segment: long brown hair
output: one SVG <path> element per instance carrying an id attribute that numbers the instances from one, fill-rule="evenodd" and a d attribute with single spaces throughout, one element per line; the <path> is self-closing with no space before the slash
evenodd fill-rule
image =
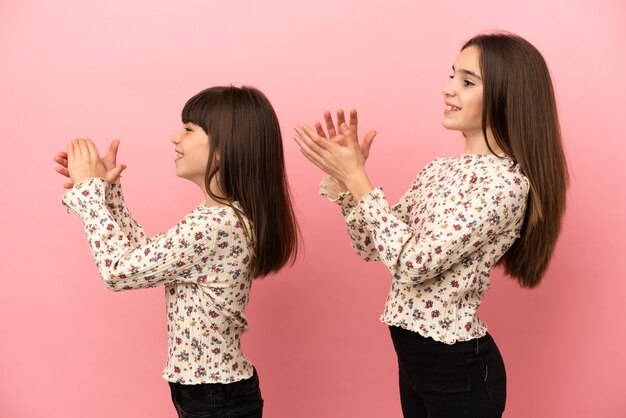
<path id="1" fill-rule="evenodd" d="M 530 189 L 524 223 L 521 232 L 521 236 L 504 255 L 500 261 L 504 266 L 506 273 L 518 280 L 521 286 L 532 288 L 538 285 L 547 268 L 559 235 L 566 202 L 566 191 L 568 184 L 568 171 L 563 149 L 553 87 L 545 60 L 536 48 L 526 40 L 514 34 L 500 32 L 491 34 L 481 34 L 468 41 L 463 47 L 476 46 L 480 51 L 479 63 L 483 81 L 483 98 L 482 121 L 483 133 L 487 139 L 487 127 L 491 128 L 496 143 L 520 168 L 529 181 Z"/>
<path id="2" fill-rule="evenodd" d="M 251 261 L 252 277 L 261 277 L 280 270 L 289 261 L 294 262 L 298 252 L 298 228 L 292 206 L 286 175 L 281 134 L 277 116 L 267 97 L 257 89 L 250 87 L 219 86 L 206 89 L 189 99 L 182 111 L 182 123 L 191 122 L 203 129 L 209 138 L 210 149 L 205 180 L 206 189 L 211 198 L 227 205 L 233 209 L 242 223 L 248 240 L 254 249 Z M 209 186 L 215 177 L 222 196 L 217 196 Z M 250 222 L 250 229 L 246 225 L 243 216 Z"/>

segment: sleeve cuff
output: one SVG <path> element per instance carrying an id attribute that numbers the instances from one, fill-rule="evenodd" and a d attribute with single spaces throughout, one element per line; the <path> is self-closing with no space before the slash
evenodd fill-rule
<path id="1" fill-rule="evenodd" d="M 105 196 L 105 200 L 110 208 L 116 204 L 123 200 L 122 197 L 122 189 L 120 177 L 119 175 L 113 182 L 108 184 L 106 188 Z"/>
<path id="2" fill-rule="evenodd" d="M 95 206 L 105 206 L 105 196 L 107 184 L 103 178 L 90 178 L 82 181 L 74 186 L 63 195 L 62 202 L 67 208 L 69 213 L 74 213 L 81 217 L 88 215 L 91 209 Z"/>
<path id="3" fill-rule="evenodd" d="M 347 205 L 354 206 L 355 202 L 353 197 L 351 193 L 342 189 L 338 180 L 337 180 L 331 176 L 326 176 L 321 180 L 320 184 L 319 193 L 330 201 L 337 204 L 341 206 L 345 206 Z"/>
<path id="4" fill-rule="evenodd" d="M 380 223 L 380 218 L 381 214 L 390 212 L 389 206 L 385 195 L 381 187 L 377 187 L 372 190 L 362 197 L 354 209 L 346 220 L 349 221 L 353 220 L 372 225 L 376 225 Z"/>

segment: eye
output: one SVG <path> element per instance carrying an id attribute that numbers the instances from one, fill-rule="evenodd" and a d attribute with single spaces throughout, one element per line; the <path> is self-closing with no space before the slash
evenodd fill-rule
<path id="1" fill-rule="evenodd" d="M 472 81 L 468 80 L 463 80 L 463 85 L 466 87 L 474 86 L 475 85 Z"/>
<path id="2" fill-rule="evenodd" d="M 183 128 L 185 129 L 185 131 L 189 132 L 193 132 L 193 130 L 191 128 L 187 127 Z"/>

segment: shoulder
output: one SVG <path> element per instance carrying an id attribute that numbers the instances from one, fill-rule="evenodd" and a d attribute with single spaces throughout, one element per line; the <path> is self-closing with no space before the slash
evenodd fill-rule
<path id="1" fill-rule="evenodd" d="M 489 162 L 485 162 L 480 171 L 482 175 L 477 176 L 480 180 L 474 185 L 478 186 L 474 189 L 483 202 L 499 207 L 513 209 L 512 214 L 517 212 L 516 208 L 524 207 L 529 193 L 529 183 L 527 178 L 523 174 L 518 164 L 507 158 L 501 159 L 494 158 Z"/>
<path id="2" fill-rule="evenodd" d="M 454 157 L 440 157 L 432 160 L 428 163 L 417 173 L 415 182 L 418 182 L 422 178 L 427 178 L 437 174 L 450 165 L 451 160 L 454 160 Z"/>
<path id="3" fill-rule="evenodd" d="M 427 164 L 424 167 L 421 172 L 428 172 L 434 170 L 440 169 L 442 167 L 448 166 L 451 162 L 456 160 L 458 158 L 449 156 L 447 157 L 440 157 L 432 160 Z"/>
<path id="4" fill-rule="evenodd" d="M 247 223 L 248 221 L 246 217 L 242 215 L 238 216 L 238 215 L 234 208 L 227 206 L 212 206 L 200 205 L 188 215 L 192 219 L 196 222 L 200 223 L 201 222 L 211 229 L 225 231 L 229 231 L 236 232 L 243 231 L 245 225 L 242 225 L 242 221 Z"/>
<path id="5" fill-rule="evenodd" d="M 476 183 L 485 185 L 490 184 L 497 186 L 507 186 L 522 188 L 528 188 L 528 181 L 521 171 L 519 164 L 507 157 L 501 157 L 494 155 L 463 155 L 457 159 L 460 169 L 467 174 L 471 175 Z"/>
<path id="6" fill-rule="evenodd" d="M 530 188 L 529 181 L 522 171 L 519 164 L 507 158 L 500 161 L 496 162 L 490 172 L 494 182 L 504 188 L 511 190 L 516 190 L 525 195 L 527 194 Z"/>

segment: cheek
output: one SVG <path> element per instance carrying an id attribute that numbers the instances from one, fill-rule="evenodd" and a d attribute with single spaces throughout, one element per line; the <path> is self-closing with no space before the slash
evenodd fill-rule
<path id="1" fill-rule="evenodd" d="M 195 165 L 197 169 L 201 171 L 206 169 L 206 167 L 208 159 L 208 153 L 200 152 L 199 152 L 194 159 L 194 165 Z"/>
<path id="2" fill-rule="evenodd" d="M 482 97 L 477 97 L 479 98 L 473 97 L 471 103 L 471 107 L 470 105 L 471 110 L 470 114 L 473 119 L 478 119 L 478 121 L 480 121 L 482 114 Z"/>
<path id="3" fill-rule="evenodd" d="M 482 91 L 478 92 L 480 93 L 477 92 L 474 100 L 475 102 L 475 112 L 480 115 L 482 112 L 482 106 L 483 102 L 482 95 Z"/>
<path id="4" fill-rule="evenodd" d="M 203 141 L 199 141 L 194 148 L 194 159 L 197 163 L 201 162 L 205 165 L 208 160 L 209 154 L 209 146 Z"/>
<path id="5" fill-rule="evenodd" d="M 483 105 L 479 104 L 475 107 L 475 117 L 479 120 L 481 119 L 482 113 L 482 106 Z"/>

